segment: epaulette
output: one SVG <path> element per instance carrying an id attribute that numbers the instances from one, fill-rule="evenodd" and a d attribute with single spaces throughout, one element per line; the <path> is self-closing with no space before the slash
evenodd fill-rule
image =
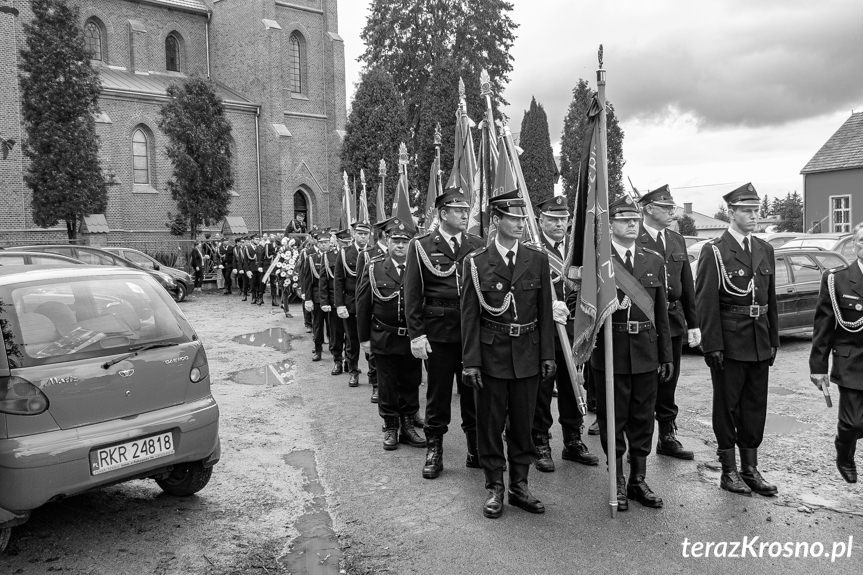
<path id="1" fill-rule="evenodd" d="M 666 228 L 666 234 L 670 234 L 679 236 L 679 237 L 683 238 L 683 235 L 676 231 L 668 228 Z"/>
<path id="2" fill-rule="evenodd" d="M 429 236 L 432 232 L 428 230 L 420 234 L 415 235 L 413 239 L 415 240 L 419 240 Z"/>
<path id="3" fill-rule="evenodd" d="M 708 241 L 708 245 L 718 245 L 718 244 L 721 240 L 721 236 L 720 236 L 713 238 Z"/>
<path id="4" fill-rule="evenodd" d="M 474 250 L 468 254 L 468 257 L 474 257 L 487 251 L 489 247 L 490 246 L 486 245 L 478 248 Z"/>
<path id="5" fill-rule="evenodd" d="M 382 261 L 386 259 L 386 254 L 380 254 L 370 259 L 367 263 L 377 262 Z"/>
<path id="6" fill-rule="evenodd" d="M 835 267 L 825 270 L 829 273 L 835 273 L 843 270 L 848 269 L 848 264 L 842 264 Z"/>
<path id="7" fill-rule="evenodd" d="M 480 236 L 467 232 L 463 232 L 465 237 L 469 237 L 474 239 L 481 240 L 482 242 L 483 238 Z"/>
<path id="8" fill-rule="evenodd" d="M 662 255 L 656 251 L 650 248 L 642 247 L 643 251 L 647 253 L 651 254 L 663 260 L 664 262 L 664 259 Z"/>
<path id="9" fill-rule="evenodd" d="M 544 253 L 545 252 L 543 248 L 534 244 L 533 242 L 525 242 L 521 244 L 521 245 L 526 248 L 542 253 Z"/>

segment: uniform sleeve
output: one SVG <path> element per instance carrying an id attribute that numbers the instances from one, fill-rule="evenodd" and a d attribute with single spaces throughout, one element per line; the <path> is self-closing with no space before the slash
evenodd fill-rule
<path id="1" fill-rule="evenodd" d="M 463 267 L 461 297 L 461 334 L 463 353 L 462 361 L 465 368 L 482 368 L 482 361 L 480 335 L 480 321 L 481 313 L 479 301 L 473 283 L 470 264 L 471 256 L 463 259 Z"/>
<path id="2" fill-rule="evenodd" d="M 408 334 L 411 339 L 426 335 L 425 325 L 423 318 L 423 292 L 422 271 L 416 247 L 418 240 L 414 239 L 409 245 L 406 262 L 404 283 L 405 305 L 405 312 Z"/>
<path id="3" fill-rule="evenodd" d="M 694 329 L 699 327 L 698 317 L 696 311 L 695 285 L 691 266 L 687 258 L 682 267 L 681 279 L 682 285 L 682 293 L 680 302 L 686 323 L 688 329 Z M 685 240 L 683 240 L 684 254 L 686 253 L 685 244 Z"/>
<path id="4" fill-rule="evenodd" d="M 332 305 L 332 299 L 330 291 L 330 286 L 331 284 L 326 267 L 328 264 L 328 253 L 321 254 L 322 263 L 320 277 L 316 280 L 318 283 L 319 305 L 323 306 L 326 305 Z"/>
<path id="5" fill-rule="evenodd" d="M 553 319 L 552 302 L 552 287 L 550 275 L 550 267 L 547 254 L 542 253 L 536 253 L 540 262 L 540 282 L 541 286 L 540 297 L 537 303 L 537 318 L 539 322 L 540 344 L 540 361 L 555 360 L 555 323 Z"/>
<path id="6" fill-rule="evenodd" d="M 369 341 L 371 336 L 370 332 L 372 309 L 372 295 L 368 273 L 362 275 L 358 283 L 356 295 L 357 330 L 359 341 L 363 342 Z"/>
<path id="7" fill-rule="evenodd" d="M 831 273 L 827 271 L 823 274 L 820 287 L 819 296 L 814 318 L 812 344 L 809 359 L 809 369 L 811 374 L 828 374 L 829 356 L 834 342 L 836 320 L 828 288 L 828 277 Z"/>
<path id="8" fill-rule="evenodd" d="M 657 336 L 658 356 L 660 363 L 669 363 L 673 361 L 670 331 L 670 325 L 668 315 L 667 294 L 664 284 L 655 289 L 655 293 L 654 318 L 657 330 Z M 658 277 L 665 277 L 665 263 L 661 262 L 661 258 L 656 258 L 658 266 Z"/>
<path id="9" fill-rule="evenodd" d="M 778 307 L 775 285 L 775 264 L 774 251 L 773 247 L 765 242 L 764 244 L 767 248 L 767 255 L 768 261 L 773 269 L 773 273 L 769 275 L 768 284 L 768 318 L 770 326 L 770 335 L 771 347 L 776 348 L 780 347 L 779 334 Z"/>
<path id="10" fill-rule="evenodd" d="M 346 280 L 346 271 L 344 266 L 343 257 L 344 251 L 340 250 L 337 254 L 334 272 L 334 294 L 333 299 L 335 307 L 346 306 L 344 295 L 344 292 Z"/>
<path id="11" fill-rule="evenodd" d="M 306 255 L 303 259 L 304 261 L 302 268 L 301 279 L 301 284 L 305 301 L 312 301 L 313 289 L 312 283 L 314 279 L 311 270 L 313 263 L 309 261 L 311 256 Z"/>
<path id="12" fill-rule="evenodd" d="M 715 262 L 712 244 L 707 244 L 701 251 L 697 268 L 695 288 L 696 305 L 699 323 L 702 334 L 702 341 L 701 346 L 704 353 L 719 351 L 724 351 L 724 346 L 719 309 L 719 279 Z"/>

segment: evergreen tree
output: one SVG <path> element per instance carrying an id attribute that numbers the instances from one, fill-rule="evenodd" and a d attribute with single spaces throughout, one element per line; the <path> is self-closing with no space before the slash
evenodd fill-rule
<path id="1" fill-rule="evenodd" d="M 770 212 L 770 206 L 767 194 L 762 200 L 760 210 L 760 214 L 759 214 L 761 218 L 767 217 Z"/>
<path id="2" fill-rule="evenodd" d="M 520 156 L 520 160 L 527 188 L 530 194 L 530 199 L 533 203 L 537 203 L 553 196 L 555 179 L 559 174 L 555 162 L 550 140 L 547 117 L 544 108 L 532 98 L 529 110 L 525 112 L 522 122 L 519 142 L 519 146 L 523 151 Z"/>
<path id="3" fill-rule="evenodd" d="M 158 125 L 168 138 L 167 154 L 174 167 L 172 177 L 168 182 L 168 188 L 177 204 L 179 214 L 188 221 L 188 228 L 192 239 L 196 239 L 200 225 L 210 225 L 223 219 L 229 213 L 230 191 L 234 183 L 232 170 L 231 127 L 225 116 L 224 108 L 209 80 L 195 77 L 188 79 L 183 85 L 171 84 L 167 91 L 170 101 L 161 108 Z"/>
<path id="4" fill-rule="evenodd" d="M 67 5 L 66 0 L 33 0 L 31 4 L 34 17 L 24 28 L 26 46 L 21 53 L 20 76 L 23 121 L 26 134 L 23 150 L 30 163 L 24 180 L 33 193 L 31 202 L 34 222 L 41 227 L 51 227 L 65 220 L 68 238 L 75 241 L 84 214 L 105 212 L 107 204 L 107 187 L 100 167 L 94 115 L 98 112 L 98 99 L 101 88 L 98 72 L 90 65 L 82 31 L 78 26 L 79 16 L 78 9 Z"/>
<path id="5" fill-rule="evenodd" d="M 678 230 L 681 235 L 688 236 L 697 236 L 697 230 L 694 219 L 688 214 L 684 214 L 678 221 Z"/>
<path id="6" fill-rule="evenodd" d="M 387 166 L 385 209 L 391 206 L 398 179 L 398 165 L 399 143 L 408 139 L 403 102 L 396 89 L 391 75 L 383 68 L 375 67 L 364 71 L 357 89 L 346 124 L 346 132 L 341 151 L 341 168 L 351 176 L 358 178 L 361 169 L 365 171 L 370 212 L 377 214 L 379 208 L 376 204 L 376 192 L 379 181 L 379 163 L 382 158 Z"/>
<path id="7" fill-rule="evenodd" d="M 730 217 L 727 210 L 726 206 L 724 204 L 720 204 L 717 211 L 713 217 L 716 219 L 726 222 L 730 222 Z"/>
<path id="8" fill-rule="evenodd" d="M 564 192 L 568 198 L 569 206 L 573 208 L 579 177 L 579 169 L 584 140 L 591 135 L 585 133 L 587 122 L 587 113 L 594 94 L 586 80 L 580 78 L 573 91 L 573 97 L 565 117 L 561 143 L 560 173 L 564 180 Z M 609 180 L 609 194 L 612 199 L 624 193 L 622 168 L 626 164 L 623 155 L 623 145 L 624 133 L 618 124 L 613 105 L 607 101 L 606 106 L 608 172 Z"/>
<path id="9" fill-rule="evenodd" d="M 801 196 L 795 191 L 792 193 L 788 193 L 785 198 L 779 201 L 779 208 L 776 212 L 781 218 L 777 228 L 778 231 L 796 232 L 803 232 L 804 228 L 803 215 L 803 204 Z"/>

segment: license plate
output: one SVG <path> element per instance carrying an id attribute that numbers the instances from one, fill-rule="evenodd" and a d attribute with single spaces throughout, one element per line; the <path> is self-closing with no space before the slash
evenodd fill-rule
<path id="1" fill-rule="evenodd" d="M 125 443 L 95 450 L 90 453 L 91 472 L 94 476 L 174 454 L 175 452 L 172 433 L 169 432 L 139 439 Z"/>

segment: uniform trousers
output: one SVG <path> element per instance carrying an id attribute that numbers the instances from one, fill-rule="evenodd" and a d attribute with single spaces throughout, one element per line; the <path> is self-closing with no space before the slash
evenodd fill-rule
<path id="1" fill-rule="evenodd" d="M 334 361 L 341 362 L 343 358 L 345 334 L 343 320 L 337 316 L 337 314 L 334 308 L 329 312 L 324 312 L 328 326 L 328 347 Z"/>
<path id="2" fill-rule="evenodd" d="M 654 409 L 657 391 L 658 375 L 655 370 L 646 373 L 636 374 L 614 374 L 615 444 L 615 457 L 620 459 L 626 451 L 628 442 L 630 457 L 649 456 L 654 430 Z M 608 455 L 607 417 L 604 370 L 592 369 L 592 377 L 596 386 L 597 418 L 603 451 Z"/>
<path id="3" fill-rule="evenodd" d="M 194 288 L 202 288 L 203 277 L 204 275 L 202 266 L 197 268 L 197 269 L 193 270 L 193 282 Z"/>
<path id="4" fill-rule="evenodd" d="M 378 404 L 378 410 L 381 418 L 395 417 L 411 415 L 417 412 L 419 408 L 419 388 L 421 380 L 422 361 L 409 355 L 376 354 L 379 399 Z"/>
<path id="5" fill-rule="evenodd" d="M 315 353 L 321 353 L 324 339 L 325 318 L 326 314 L 321 308 L 319 304 L 315 303 L 311 312 L 309 312 L 311 319 L 311 326 Z"/>
<path id="6" fill-rule="evenodd" d="M 351 314 L 349 317 L 343 320 L 345 335 L 345 357 L 348 362 L 348 372 L 359 372 L 358 361 L 359 363 L 359 338 L 357 328 L 357 319 L 355 314 Z"/>
<path id="7" fill-rule="evenodd" d="M 261 279 L 263 274 L 255 268 L 252 272 L 252 276 L 250 280 L 250 290 L 254 299 L 256 299 L 263 296 L 263 292 Z"/>
<path id="8" fill-rule="evenodd" d="M 563 429 L 579 432 L 583 422 L 583 417 L 579 411 L 577 401 L 564 355 L 563 349 L 556 345 L 555 357 L 557 368 L 556 376 L 540 382 L 539 387 L 533 426 L 533 434 L 543 435 L 548 433 L 553 423 L 553 417 L 551 408 L 552 396 L 555 383 L 557 383 L 558 397 L 559 423 Z"/>
<path id="9" fill-rule="evenodd" d="M 858 438 L 863 438 L 863 390 L 859 390 L 846 387 L 839 386 L 838 424 L 837 434 L 841 442 L 854 443 Z"/>
<path id="10" fill-rule="evenodd" d="M 275 273 L 272 273 L 269 279 L 270 287 L 271 302 L 276 302 L 278 297 L 279 281 L 283 281 L 283 279 Z"/>
<path id="11" fill-rule="evenodd" d="M 655 418 L 657 422 L 664 423 L 675 421 L 679 411 L 675 401 L 676 386 L 679 378 L 683 340 L 683 335 L 671 338 L 673 366 L 673 373 L 671 378 L 666 382 L 659 381 L 658 386 L 655 410 Z"/>
<path id="12" fill-rule="evenodd" d="M 487 479 L 501 473 L 507 458 L 512 465 L 530 465 L 535 452 L 531 435 L 538 388 L 540 381 L 540 375 L 526 378 L 500 379 L 482 373 L 482 389 L 474 390 L 476 408 L 477 432 L 479 463 L 485 472 Z M 506 431 L 507 457 L 504 456 L 502 432 Z"/>
<path id="13" fill-rule="evenodd" d="M 368 366 L 369 385 L 378 385 L 377 371 L 376 366 L 376 355 L 374 352 L 366 353 L 366 358 Z"/>
<path id="14" fill-rule="evenodd" d="M 426 435 L 444 435 L 448 430 L 448 426 L 451 420 L 451 410 L 453 381 L 455 377 L 459 394 L 462 424 L 462 428 L 465 432 L 476 430 L 476 409 L 472 389 L 462 384 L 462 350 L 461 343 L 437 342 L 430 342 L 432 350 L 425 364 L 427 372 L 427 395 L 426 414 L 424 431 Z"/>
<path id="15" fill-rule="evenodd" d="M 711 375 L 713 386 L 713 404 L 712 421 L 718 449 L 731 449 L 736 445 L 743 448 L 758 448 L 762 442 L 766 416 L 768 389 L 769 361 L 739 361 L 725 357 L 723 370 L 711 368 Z"/>
<path id="16" fill-rule="evenodd" d="M 228 269 L 227 267 L 220 271 L 222 271 L 223 280 L 224 284 L 224 288 L 226 291 L 226 293 L 231 293 L 232 283 L 231 269 Z"/>
<path id="17" fill-rule="evenodd" d="M 240 293 L 245 297 L 248 293 L 248 278 L 243 270 L 238 270 L 238 273 L 236 277 L 237 281 L 237 286 Z"/>

